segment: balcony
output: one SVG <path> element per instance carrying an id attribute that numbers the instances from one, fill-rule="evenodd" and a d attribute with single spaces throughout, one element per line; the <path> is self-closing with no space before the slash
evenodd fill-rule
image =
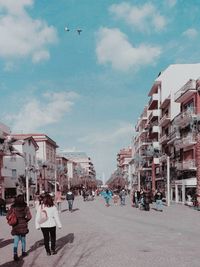
<path id="1" fill-rule="evenodd" d="M 160 163 L 168 161 L 167 160 L 167 155 L 163 154 L 165 155 L 160 156 L 159 161 Z"/>
<path id="2" fill-rule="evenodd" d="M 160 94 L 156 93 L 155 94 L 154 93 L 150 99 L 149 104 L 148 110 L 149 108 L 149 110 L 156 109 L 156 108 L 158 104 L 159 99 L 159 95 Z"/>
<path id="3" fill-rule="evenodd" d="M 146 129 L 142 129 L 139 133 L 139 137 L 143 138 L 141 137 L 144 136 L 147 132 L 147 130 Z"/>
<path id="4" fill-rule="evenodd" d="M 163 127 L 167 125 L 170 121 L 170 117 L 169 114 L 166 114 L 160 119 L 159 124 L 162 128 Z"/>
<path id="5" fill-rule="evenodd" d="M 154 165 L 155 163 L 156 165 L 160 163 L 159 158 L 153 158 Z"/>
<path id="6" fill-rule="evenodd" d="M 165 134 L 162 136 L 161 136 L 159 141 L 161 145 L 162 144 L 167 143 L 169 139 L 169 136 Z"/>
<path id="7" fill-rule="evenodd" d="M 174 129 L 169 135 L 169 142 L 168 140 L 167 144 L 171 144 L 177 140 L 180 139 L 180 132 L 178 130 Z"/>
<path id="8" fill-rule="evenodd" d="M 160 149 L 160 145 L 158 141 L 153 141 L 152 144 L 153 148 L 156 149 Z"/>
<path id="9" fill-rule="evenodd" d="M 180 103 L 184 102 L 186 100 L 191 97 L 195 92 L 196 94 L 196 80 L 192 80 L 192 79 L 188 81 L 180 90 L 176 92 L 174 96 L 175 102 Z"/>
<path id="10" fill-rule="evenodd" d="M 174 142 L 174 146 L 178 149 L 184 148 L 196 144 L 196 140 L 194 135 L 190 134 L 185 137 L 181 138 L 181 139 Z"/>
<path id="11" fill-rule="evenodd" d="M 159 133 L 160 131 L 159 126 L 153 126 L 152 129 L 152 131 L 150 132 L 155 133 Z"/>
<path id="12" fill-rule="evenodd" d="M 142 143 L 141 141 L 140 147 L 142 147 L 150 145 L 152 143 L 149 141 L 143 141 Z"/>
<path id="13" fill-rule="evenodd" d="M 195 161 L 194 159 L 190 160 L 189 160 L 181 162 L 177 162 L 176 165 L 177 170 L 196 170 L 196 166 Z"/>
<path id="14" fill-rule="evenodd" d="M 160 115 L 160 110 L 159 109 L 155 109 L 151 111 L 149 115 L 148 119 L 149 123 L 153 118 L 161 116 Z"/>
<path id="15" fill-rule="evenodd" d="M 180 127 L 183 128 L 184 128 L 190 124 L 190 123 L 193 119 L 194 118 L 197 116 L 196 113 L 196 109 L 194 106 L 193 108 L 189 108 L 186 110 L 182 112 L 178 115 L 175 117 L 174 122 L 175 125 Z"/>

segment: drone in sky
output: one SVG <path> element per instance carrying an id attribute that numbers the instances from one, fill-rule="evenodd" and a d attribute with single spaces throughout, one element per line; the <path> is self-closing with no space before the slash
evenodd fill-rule
<path id="1" fill-rule="evenodd" d="M 79 28 L 77 30 L 76 28 L 76 32 L 79 34 L 77 35 L 80 35 L 82 31 L 83 30 Z M 66 27 L 63 29 L 67 32 L 69 32 L 71 30 L 67 27 Z"/>

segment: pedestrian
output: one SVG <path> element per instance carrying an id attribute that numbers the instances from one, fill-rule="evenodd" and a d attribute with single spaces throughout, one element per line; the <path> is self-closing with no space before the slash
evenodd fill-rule
<path id="1" fill-rule="evenodd" d="M 86 189 L 84 188 L 82 192 L 83 200 L 86 201 Z"/>
<path id="2" fill-rule="evenodd" d="M 15 199 L 14 204 L 12 204 L 8 212 L 6 217 L 8 218 L 10 214 L 14 211 L 15 214 L 17 218 L 17 223 L 13 226 L 12 227 L 11 233 L 13 236 L 13 247 L 14 261 L 19 261 L 18 252 L 18 247 L 19 241 L 21 241 L 22 249 L 22 257 L 24 257 L 28 255 L 26 251 L 26 235 L 29 231 L 28 226 L 28 221 L 31 220 L 32 216 L 29 208 L 24 200 L 24 196 L 22 195 L 18 195 Z"/>
<path id="3" fill-rule="evenodd" d="M 151 202 L 150 197 L 150 193 L 151 192 L 147 191 L 145 192 L 144 193 L 144 209 L 145 211 L 149 211 L 150 209 L 150 200 Z"/>
<path id="4" fill-rule="evenodd" d="M 35 225 L 37 230 L 41 229 L 44 239 L 44 244 L 46 252 L 48 256 L 56 254 L 56 225 L 60 228 L 62 227 L 59 216 L 57 208 L 54 204 L 53 200 L 50 194 L 46 194 L 43 199 L 42 203 L 38 207 L 35 219 Z M 44 217 L 42 221 L 41 219 L 41 213 L 45 214 L 45 219 Z M 51 241 L 51 251 L 50 248 L 49 241 Z"/>
<path id="5" fill-rule="evenodd" d="M 101 194 L 104 198 L 106 203 L 106 206 L 109 207 L 110 205 L 110 200 L 112 197 L 112 193 L 109 189 L 107 189 L 103 191 L 102 190 Z"/>
<path id="6" fill-rule="evenodd" d="M 121 206 L 124 206 L 125 205 L 126 193 L 124 189 L 122 189 L 119 194 L 121 202 Z"/>
<path id="7" fill-rule="evenodd" d="M 133 202 L 136 208 L 138 208 L 139 207 L 140 193 L 138 190 L 135 190 L 133 193 Z"/>
<path id="8" fill-rule="evenodd" d="M 0 198 L 0 216 L 4 216 L 6 212 L 6 201 L 2 198 Z"/>
<path id="9" fill-rule="evenodd" d="M 118 203 L 119 197 L 117 193 L 115 192 L 114 191 L 113 197 L 113 201 L 116 206 Z"/>
<path id="10" fill-rule="evenodd" d="M 162 192 L 160 190 L 159 188 L 155 195 L 156 205 L 156 209 L 157 211 L 161 211 L 162 213 L 163 209 L 163 201 L 162 203 L 163 196 Z"/>
<path id="11" fill-rule="evenodd" d="M 142 188 L 141 188 L 140 192 L 139 195 L 140 193 L 139 202 L 139 209 L 142 209 L 140 210 L 144 209 L 144 192 Z"/>
<path id="12" fill-rule="evenodd" d="M 69 189 L 66 195 L 66 198 L 68 202 L 69 211 L 72 212 L 73 210 L 74 195 L 72 191 Z"/>
<path id="13" fill-rule="evenodd" d="M 55 195 L 55 202 L 57 206 L 58 210 L 58 212 L 61 212 L 61 208 L 62 198 L 62 193 L 59 188 L 58 188 Z"/>

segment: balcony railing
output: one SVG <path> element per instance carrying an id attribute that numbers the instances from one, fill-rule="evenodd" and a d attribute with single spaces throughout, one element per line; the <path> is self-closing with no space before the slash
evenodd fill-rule
<path id="1" fill-rule="evenodd" d="M 186 93 L 187 91 L 192 90 L 196 90 L 196 80 L 191 80 L 187 82 L 181 89 L 176 92 L 174 96 L 175 100 L 176 100 L 182 95 Z"/>
<path id="2" fill-rule="evenodd" d="M 169 122 L 170 122 L 170 115 L 168 114 L 166 114 L 160 119 L 159 124 L 160 126 L 164 126 L 165 125 Z"/>
<path id="3" fill-rule="evenodd" d="M 150 122 L 152 119 L 152 118 L 161 116 L 160 115 L 160 110 L 159 109 L 155 109 L 154 111 L 153 109 L 149 115 L 149 118 L 148 118 Z"/>
<path id="4" fill-rule="evenodd" d="M 196 108 L 194 107 L 192 107 L 182 112 L 177 116 L 175 117 L 174 122 L 176 126 L 179 126 L 183 128 L 187 126 L 191 121 L 195 116 L 196 118 Z"/>
<path id="5" fill-rule="evenodd" d="M 159 99 L 159 94 L 155 93 L 156 94 L 153 94 L 149 101 L 149 104 L 150 106 L 153 101 L 158 101 Z"/>
<path id="6" fill-rule="evenodd" d="M 169 140 L 169 136 L 165 134 L 162 136 L 161 136 L 159 141 L 161 144 L 167 142 Z"/>
<path id="7" fill-rule="evenodd" d="M 179 140 L 177 140 L 174 142 L 174 146 L 178 149 L 179 149 L 189 146 L 196 144 L 196 140 L 194 135 L 190 134 L 188 136 L 184 137 Z"/>
<path id="8" fill-rule="evenodd" d="M 182 161 L 184 162 L 178 162 L 175 164 L 177 169 L 180 170 L 194 170 L 196 169 L 196 165 L 195 160 L 191 159 L 193 160 Z"/>

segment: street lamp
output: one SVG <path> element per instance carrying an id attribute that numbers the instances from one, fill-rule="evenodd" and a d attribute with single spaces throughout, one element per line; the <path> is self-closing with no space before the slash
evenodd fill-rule
<path id="1" fill-rule="evenodd" d="M 171 157 L 167 156 L 167 206 L 170 206 L 170 158 Z"/>

